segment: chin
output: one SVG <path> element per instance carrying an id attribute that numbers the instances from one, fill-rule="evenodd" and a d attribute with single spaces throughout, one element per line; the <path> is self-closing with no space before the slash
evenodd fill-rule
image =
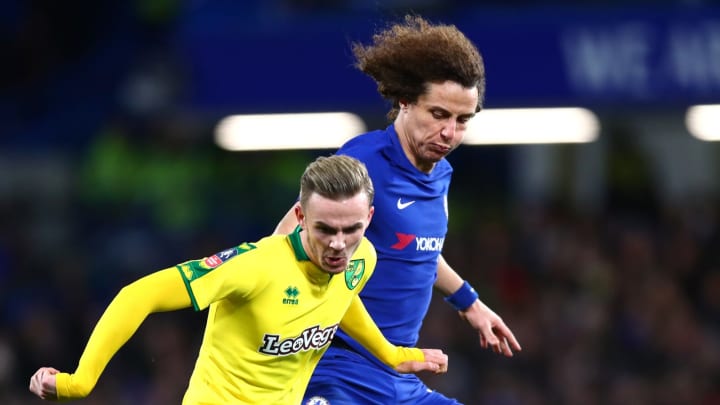
<path id="1" fill-rule="evenodd" d="M 343 272 L 344 272 L 345 268 L 341 268 L 343 269 L 326 269 L 326 271 L 330 274 L 334 275 L 339 274 Z"/>
<path id="2" fill-rule="evenodd" d="M 347 267 L 347 262 L 340 266 L 330 266 L 326 265 L 324 268 L 325 271 L 331 274 L 337 274 L 341 273 L 345 271 Z"/>

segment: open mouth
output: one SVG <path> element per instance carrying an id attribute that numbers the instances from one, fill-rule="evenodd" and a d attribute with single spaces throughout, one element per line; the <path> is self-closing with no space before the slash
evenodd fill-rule
<path id="1" fill-rule="evenodd" d="M 346 267 L 347 263 L 347 261 L 345 257 L 340 257 L 326 256 L 324 261 L 328 264 L 327 265 L 333 268 L 342 268 Z"/>

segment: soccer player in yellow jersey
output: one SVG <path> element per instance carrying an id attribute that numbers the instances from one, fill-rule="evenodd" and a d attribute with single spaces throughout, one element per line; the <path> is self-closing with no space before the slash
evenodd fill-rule
<path id="1" fill-rule="evenodd" d="M 150 313 L 193 307 L 197 311 L 209 308 L 207 324 L 197 361 L 182 404 L 299 404 L 313 370 L 340 326 L 382 361 L 401 372 L 447 371 L 447 357 L 441 350 L 396 347 L 385 339 L 366 311 L 358 295 L 373 272 L 376 264 L 376 251 L 363 235 L 373 215 L 374 189 L 364 165 L 352 157 L 336 155 L 318 158 L 307 167 L 301 179 L 300 202 L 296 210 L 299 227 L 292 234 L 270 236 L 253 243 L 245 243 L 200 260 L 194 260 L 148 275 L 123 288 L 108 307 L 92 333 L 75 372 L 71 374 L 48 367 L 41 367 L 30 379 L 30 390 L 42 399 L 61 400 L 82 398 L 89 395 L 110 359 L 133 334 Z"/>

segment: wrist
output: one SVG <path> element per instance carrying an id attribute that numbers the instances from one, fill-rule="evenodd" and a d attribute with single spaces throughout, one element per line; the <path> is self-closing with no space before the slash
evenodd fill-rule
<path id="1" fill-rule="evenodd" d="M 465 281 L 460 288 L 452 294 L 446 297 L 445 296 L 445 301 L 452 305 L 456 310 L 460 311 L 464 311 L 470 307 L 479 297 L 477 293 L 467 281 Z"/>

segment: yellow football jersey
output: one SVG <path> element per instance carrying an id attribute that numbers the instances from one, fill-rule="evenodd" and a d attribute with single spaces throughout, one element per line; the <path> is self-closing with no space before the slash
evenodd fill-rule
<path id="1" fill-rule="evenodd" d="M 344 273 L 331 276 L 313 264 L 302 247 L 299 230 L 291 234 L 270 236 L 255 243 L 246 243 L 201 260 L 191 261 L 178 265 L 195 310 L 209 309 L 206 329 L 198 358 L 182 404 L 299 404 L 315 366 L 331 341 L 347 309 L 371 276 L 376 264 L 376 251 L 364 237 Z"/>

